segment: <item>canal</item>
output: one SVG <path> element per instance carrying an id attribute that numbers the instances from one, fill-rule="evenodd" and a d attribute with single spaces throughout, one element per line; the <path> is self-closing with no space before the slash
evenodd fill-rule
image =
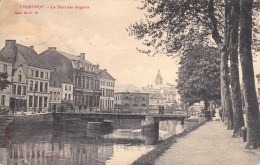
<path id="1" fill-rule="evenodd" d="M 130 164 L 142 155 L 148 152 L 154 148 L 158 142 L 162 141 L 175 134 L 181 133 L 186 128 L 178 121 L 160 121 L 159 126 L 159 136 L 154 135 L 152 134 L 148 136 L 143 134 L 141 130 L 141 120 L 137 119 L 118 119 L 113 121 L 113 129 L 103 130 L 86 130 L 82 122 L 80 127 L 68 121 L 65 121 L 57 123 L 35 123 L 27 125 L 18 125 L 12 124 L 6 128 L 0 139 L 0 164 L 5 165 L 35 165 L 33 164 L 42 165 L 103 165 Z"/>

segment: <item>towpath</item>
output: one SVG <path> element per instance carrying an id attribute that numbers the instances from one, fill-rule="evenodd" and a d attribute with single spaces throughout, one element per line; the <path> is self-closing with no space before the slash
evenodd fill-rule
<path id="1" fill-rule="evenodd" d="M 155 165 L 260 165 L 260 151 L 245 150 L 245 143 L 243 143 L 241 139 L 237 138 L 232 138 L 232 131 L 226 129 L 226 127 L 222 122 L 212 121 L 206 123 L 195 131 L 180 139 L 174 144 L 161 156 L 155 161 Z"/>

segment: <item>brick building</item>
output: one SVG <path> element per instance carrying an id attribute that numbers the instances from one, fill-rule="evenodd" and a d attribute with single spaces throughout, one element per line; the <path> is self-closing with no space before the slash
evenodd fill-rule
<path id="1" fill-rule="evenodd" d="M 100 85 L 99 65 L 96 65 L 91 63 L 85 59 L 85 53 L 81 53 L 79 56 L 69 54 L 58 50 L 54 47 L 50 47 L 49 49 L 40 54 L 40 58 L 43 63 L 49 67 L 56 70 L 57 74 L 67 76 L 68 79 L 73 82 L 73 98 L 74 104 L 78 107 L 87 106 L 87 109 L 91 110 L 99 108 L 99 99 L 101 94 Z M 66 96 L 64 95 L 62 98 Z M 66 84 L 64 87 L 65 88 Z"/>

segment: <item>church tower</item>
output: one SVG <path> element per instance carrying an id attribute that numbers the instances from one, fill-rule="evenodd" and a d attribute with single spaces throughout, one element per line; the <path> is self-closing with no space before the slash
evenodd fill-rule
<path id="1" fill-rule="evenodd" d="M 160 75 L 160 71 L 158 68 L 158 71 L 157 75 L 155 79 L 155 85 L 162 85 L 163 84 L 163 80 L 161 74 Z"/>

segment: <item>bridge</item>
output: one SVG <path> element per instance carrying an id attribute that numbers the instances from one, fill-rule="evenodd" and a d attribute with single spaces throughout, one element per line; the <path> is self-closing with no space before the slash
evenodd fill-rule
<path id="1" fill-rule="evenodd" d="M 53 114 L 54 120 L 69 120 L 73 119 L 78 120 L 100 121 L 106 120 L 117 119 L 146 119 L 147 116 L 151 116 L 152 117 L 156 120 L 158 121 L 171 120 L 175 120 L 180 121 L 183 123 L 184 123 L 184 119 L 188 116 L 185 115 L 169 114 L 160 115 L 156 114 L 133 114 L 115 113 L 89 113 L 85 114 L 73 113 L 55 113 Z"/>

